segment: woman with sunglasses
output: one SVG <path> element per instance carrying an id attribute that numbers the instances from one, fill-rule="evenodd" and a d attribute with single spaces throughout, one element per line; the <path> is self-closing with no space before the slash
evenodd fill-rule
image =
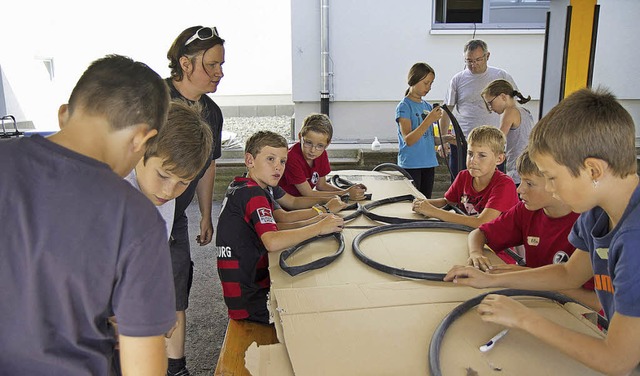
<path id="1" fill-rule="evenodd" d="M 185 211 L 197 193 L 201 217 L 200 224 L 200 234 L 195 238 L 201 247 L 211 242 L 213 234 L 211 210 L 215 175 L 215 160 L 221 156 L 221 137 L 223 118 L 220 108 L 207 94 L 216 92 L 219 83 L 223 76 L 222 67 L 225 55 L 224 40 L 219 36 L 216 27 L 193 26 L 182 31 L 174 41 L 167 54 L 172 77 L 166 79 L 172 99 L 180 99 L 190 103 L 197 102 L 202 110 L 202 116 L 211 128 L 214 137 L 213 148 L 210 161 L 189 185 L 185 192 L 176 199 L 176 208 L 170 244 L 176 296 L 177 326 L 171 338 L 167 339 L 167 353 L 169 360 L 167 375 L 189 375 L 186 365 L 185 352 L 186 312 L 193 271 L 193 265 L 190 254 L 188 227 L 188 221 Z"/>
<path id="2" fill-rule="evenodd" d="M 534 124 L 533 115 L 525 108 L 517 104 L 527 103 L 531 98 L 529 95 L 526 99 L 519 91 L 516 91 L 509 81 L 502 79 L 496 79 L 488 84 L 483 90 L 481 94 L 489 111 L 494 112 L 500 115 L 500 129 L 505 135 L 507 140 L 506 147 L 506 174 L 512 178 L 517 186 L 521 183 L 521 179 L 517 172 L 516 165 L 516 160 L 524 150 L 528 143 L 528 139 Z"/>

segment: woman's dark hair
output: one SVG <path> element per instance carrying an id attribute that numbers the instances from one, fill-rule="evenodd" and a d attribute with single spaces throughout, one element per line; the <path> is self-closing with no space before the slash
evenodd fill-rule
<path id="1" fill-rule="evenodd" d="M 502 94 L 506 94 L 512 97 L 517 98 L 518 103 L 522 104 L 526 103 L 531 100 L 531 97 L 529 96 L 525 98 L 519 91 L 515 90 L 511 84 L 507 80 L 501 79 L 496 79 L 490 83 L 482 91 L 481 95 L 487 94 L 494 97 Z"/>
<path id="2" fill-rule="evenodd" d="M 408 84 L 410 87 L 415 85 L 426 77 L 429 73 L 433 73 L 435 77 L 435 71 L 428 64 L 423 62 L 420 62 L 413 65 L 410 70 L 408 76 Z M 409 89 L 406 89 L 405 96 L 409 95 Z"/>
<path id="3" fill-rule="evenodd" d="M 185 56 L 189 58 L 194 65 L 195 61 L 195 57 L 201 52 L 204 54 L 210 49 L 217 45 L 224 45 L 224 40 L 216 35 L 208 39 L 196 39 L 187 45 L 184 44 L 202 28 L 201 26 L 193 26 L 182 31 L 179 36 L 175 39 L 167 53 L 167 57 L 169 61 L 169 67 L 171 71 L 171 78 L 177 81 L 181 81 L 184 77 L 184 71 L 183 71 L 179 61 L 182 56 Z"/>

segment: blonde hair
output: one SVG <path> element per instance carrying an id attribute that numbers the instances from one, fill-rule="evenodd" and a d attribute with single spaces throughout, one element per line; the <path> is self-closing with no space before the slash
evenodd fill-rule
<path id="1" fill-rule="evenodd" d="M 300 131 L 301 136 L 305 136 L 308 132 L 312 131 L 318 133 L 324 134 L 327 138 L 327 143 L 330 143 L 332 138 L 333 130 L 332 124 L 330 119 L 327 115 L 318 113 L 313 113 L 304 118 L 303 125 Z"/>
<path id="2" fill-rule="evenodd" d="M 606 162 L 614 175 L 623 178 L 629 175 L 637 173 L 637 168 L 635 142 L 635 126 L 631 116 L 608 90 L 600 88 L 596 90 L 583 89 L 573 93 L 563 100 L 539 121 L 533 129 L 529 139 L 529 151 L 534 159 L 539 155 L 549 155 L 559 164 L 566 166 L 574 177 L 579 176 L 580 170 L 584 168 L 584 162 L 586 158 L 597 158 Z"/>
<path id="3" fill-rule="evenodd" d="M 505 154 L 506 139 L 501 130 L 495 127 L 486 125 L 482 125 L 473 129 L 468 136 L 468 145 L 485 146 L 490 148 L 496 155 Z"/>

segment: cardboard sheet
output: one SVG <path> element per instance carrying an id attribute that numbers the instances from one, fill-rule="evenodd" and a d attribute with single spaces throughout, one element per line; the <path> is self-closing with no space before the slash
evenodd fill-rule
<path id="1" fill-rule="evenodd" d="M 252 376 L 294 376 L 288 356 L 286 348 L 282 343 L 271 345 L 267 345 L 259 346 L 254 342 L 247 350 L 245 354 L 245 366 Z"/>
<path id="2" fill-rule="evenodd" d="M 271 300 L 279 341 L 278 348 L 262 349 L 272 354 L 286 349 L 289 359 L 268 355 L 283 370 L 293 369 L 297 375 L 428 375 L 428 347 L 432 334 L 443 318 L 461 302 L 491 290 L 480 290 L 447 283 L 405 279 L 376 270 L 357 259 L 352 252 L 352 240 L 365 229 L 349 227 L 380 225 L 364 217 L 348 223 L 344 231 L 345 249 L 342 256 L 326 267 L 292 277 L 279 268 L 279 253 L 270 254 Z M 444 374 L 463 375 L 467 366 L 473 368 L 481 375 L 495 374 L 489 364 L 502 368 L 502 375 L 590 375 L 597 374 L 524 333 L 510 332 L 490 353 L 482 354 L 477 348 L 502 329 L 482 321 L 473 309 L 458 320 L 445 337 L 441 357 Z M 423 272 L 446 273 L 452 265 L 467 263 L 467 233 L 453 230 L 432 230 L 420 229 L 380 233 L 363 240 L 359 246 L 367 256 L 386 265 Z M 355 182 L 363 182 L 374 195 L 373 200 L 409 193 L 419 195 L 409 182 L 392 173 L 390 178 L 377 172 L 357 171 L 352 172 L 336 171 L 340 176 Z M 560 324 L 594 336 L 603 335 L 577 310 L 570 311 L 553 302 L 529 298 L 526 303 Z M 288 265 L 300 265 L 336 252 L 337 241 L 327 238 L 307 245 L 288 260 Z M 376 208 L 378 214 L 399 217 L 413 216 L 409 202 Z M 486 251 L 494 264 L 503 263 L 492 252 Z M 267 368 L 261 355 L 259 371 Z"/>
<path id="3" fill-rule="evenodd" d="M 458 303 L 437 303 L 343 311 L 288 315 L 283 315 L 286 345 L 296 375 L 428 375 L 428 349 L 432 334 L 443 318 L 455 307 Z M 594 375 L 598 374 L 524 333 L 513 331 L 506 336 L 488 353 L 481 353 L 477 348 L 502 329 L 494 325 L 481 322 L 476 310 L 472 310 L 457 320 L 445 336 L 441 356 L 442 372 L 446 375 L 464 375 L 465 367 L 471 367 L 483 375 L 493 374 L 489 367 L 489 363 L 502 368 L 502 375 Z M 584 333 L 595 336 L 600 334 L 585 320 L 580 320 L 558 305 L 547 301 L 534 301 L 526 304 L 533 306 L 545 316 L 561 324 Z"/>

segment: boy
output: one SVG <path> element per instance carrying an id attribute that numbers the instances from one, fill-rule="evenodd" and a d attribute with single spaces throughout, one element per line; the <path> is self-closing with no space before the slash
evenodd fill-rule
<path id="1" fill-rule="evenodd" d="M 606 338 L 602 340 L 574 332 L 549 321 L 517 301 L 503 296 L 488 295 L 478 307 L 483 320 L 523 330 L 599 372 L 614 375 L 625 375 L 633 371 L 640 361 L 640 266 L 638 251 L 640 247 L 640 192 L 636 170 L 635 127 L 630 115 L 609 92 L 602 90 L 594 91 L 583 89 L 568 96 L 539 121 L 532 131 L 529 147 L 530 155 L 546 179 L 546 189 L 568 205 L 574 211 L 581 213 L 569 236 L 570 242 L 577 248 L 567 263 L 550 265 L 535 269 L 501 274 L 488 274 L 471 267 L 453 267 L 444 280 L 476 287 L 505 287 L 544 290 L 560 290 L 578 287 L 594 276 L 596 292 L 609 322 Z"/>
<path id="2" fill-rule="evenodd" d="M 524 245 L 527 267 L 533 268 L 566 262 L 575 249 L 569 242 L 567 237 L 578 216 L 571 208 L 544 190 L 544 178 L 529 156 L 527 149 L 516 159 L 516 170 L 521 179 L 521 183 L 517 189 L 521 199 L 517 204 L 493 221 L 483 224 L 468 235 L 469 258 L 468 264 L 484 271 L 489 271 L 493 273 L 520 270 L 525 268 L 514 264 L 514 260 L 501 251 L 507 248 Z M 597 311 L 601 308 L 593 289 L 593 281 L 589 281 L 579 289 L 561 292 L 588 305 Z M 485 244 L 498 254 L 508 265 L 491 265 L 489 259 L 482 254 Z"/>
<path id="3" fill-rule="evenodd" d="M 196 111 L 183 102 L 172 100 L 169 110 L 167 123 L 150 143 L 143 157 L 125 179 L 144 194 L 158 209 L 166 224 L 168 238 L 171 232 L 175 209 L 175 198 L 184 192 L 190 183 L 204 166 L 210 156 L 213 140 L 211 130 Z"/>
<path id="4" fill-rule="evenodd" d="M 503 212 L 507 211 L 517 203 L 518 199 L 515 185 L 512 179 L 496 169 L 505 159 L 504 153 L 506 140 L 504 134 L 497 128 L 490 126 L 480 126 L 470 131 L 468 139 L 468 149 L 466 163 L 467 169 L 460 172 L 446 193 L 444 198 L 436 199 L 416 199 L 413 203 L 413 210 L 426 216 L 437 218 L 443 221 L 461 224 L 475 228 L 496 218 Z M 468 215 L 458 214 L 441 209 L 447 204 L 456 205 Z"/>
<path id="5" fill-rule="evenodd" d="M 0 171 L 0 220 L 7 226 L 1 226 L 0 269 L 0 325 L 2 329 L 0 367 L 2 374 L 109 375 L 115 340 L 113 329 L 108 325 L 108 317 L 114 315 L 119 322 L 121 363 L 124 374 L 157 375 L 166 372 L 167 363 L 164 346 L 164 335 L 176 322 L 171 266 L 164 223 L 157 211 L 145 197 L 123 180 L 143 155 L 147 142 L 161 130 L 166 120 L 169 103 L 168 91 L 162 79 L 146 65 L 118 55 L 110 55 L 92 63 L 73 89 L 68 104 L 61 106 L 58 115 L 61 131 L 47 138 L 36 136 L 0 142 L 0 159 L 7 164 Z"/>
<path id="6" fill-rule="evenodd" d="M 287 165 L 284 175 L 279 184 L 286 192 L 294 196 L 303 196 L 324 197 L 347 194 L 351 200 L 364 200 L 366 188 L 363 184 L 356 184 L 347 189 L 341 189 L 332 185 L 327 181 L 326 176 L 331 172 L 331 168 L 326 150 L 332 140 L 333 129 L 329 117 L 323 114 L 311 114 L 304 119 L 302 127 L 298 135 L 300 140 L 292 146 L 288 152 Z"/>
<path id="7" fill-rule="evenodd" d="M 267 309 L 267 294 L 269 290 L 268 253 L 283 250 L 315 236 L 341 231 L 343 223 L 341 218 L 332 214 L 326 215 L 318 222 L 305 227 L 279 231 L 272 214 L 273 208 L 265 188 L 276 186 L 282 176 L 287 158 L 287 142 L 281 135 L 268 131 L 259 131 L 250 137 L 245 146 L 245 163 L 248 169 L 248 177 L 236 177 L 227 190 L 219 218 L 216 233 L 216 247 L 218 255 L 218 270 L 230 319 L 242 319 L 269 324 L 269 315 Z"/>

